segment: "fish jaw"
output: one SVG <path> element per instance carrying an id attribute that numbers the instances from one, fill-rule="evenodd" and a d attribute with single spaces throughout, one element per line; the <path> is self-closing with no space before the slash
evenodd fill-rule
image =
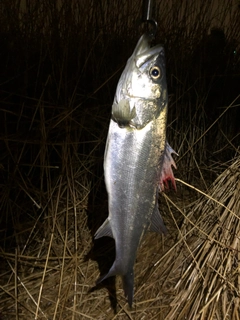
<path id="1" fill-rule="evenodd" d="M 112 119 L 117 122 L 120 127 L 129 126 L 134 128 L 141 129 L 149 122 L 157 118 L 162 111 L 167 105 L 168 101 L 166 75 L 165 57 L 164 48 L 159 45 L 150 48 L 150 35 L 144 34 L 140 39 L 131 57 L 129 58 L 125 68 L 123 71 L 118 83 L 116 92 L 113 103 L 112 112 Z M 159 74 L 155 76 L 155 72 L 159 72 Z"/>

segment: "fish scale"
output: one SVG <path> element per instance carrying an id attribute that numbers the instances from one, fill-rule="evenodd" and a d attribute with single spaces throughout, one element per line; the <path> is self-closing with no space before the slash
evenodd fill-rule
<path id="1" fill-rule="evenodd" d="M 174 152 L 166 140 L 167 107 L 168 103 L 164 51 L 160 45 L 150 47 L 151 36 L 145 33 L 140 39 L 120 78 L 113 103 L 112 111 L 104 158 L 104 172 L 106 188 L 108 193 L 108 205 L 109 215 L 107 219 L 95 234 L 95 239 L 105 236 L 113 237 L 115 241 L 115 261 L 107 274 L 98 279 L 98 283 L 111 276 L 118 275 L 122 276 L 124 292 L 130 306 L 132 307 L 134 287 L 134 275 L 133 270 L 138 247 L 143 236 L 148 229 L 160 233 L 167 233 L 158 208 L 158 192 L 163 190 L 166 178 L 174 181 L 172 166 L 176 166 L 170 154 Z"/>

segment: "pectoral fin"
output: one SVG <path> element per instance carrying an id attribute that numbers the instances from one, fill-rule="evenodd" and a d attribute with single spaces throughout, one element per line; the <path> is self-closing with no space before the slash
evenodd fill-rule
<path id="1" fill-rule="evenodd" d="M 123 127 L 129 125 L 130 121 L 136 116 L 136 112 L 135 107 L 131 110 L 129 102 L 130 101 L 126 99 L 122 99 L 119 103 L 114 103 L 112 107 L 112 116 L 113 120 L 117 122 L 120 127 Z"/>

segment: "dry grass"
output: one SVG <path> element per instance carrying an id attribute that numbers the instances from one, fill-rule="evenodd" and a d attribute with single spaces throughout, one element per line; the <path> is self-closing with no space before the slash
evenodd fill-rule
<path id="1" fill-rule="evenodd" d="M 1 319 L 143 319 L 147 317 L 154 319 L 213 319 L 223 319 L 228 315 L 230 319 L 238 319 L 239 311 L 239 218 L 239 157 L 214 181 L 208 192 L 195 202 L 184 205 L 182 199 L 171 200 L 167 194 L 161 197 L 161 207 L 169 232 L 167 236 L 162 238 L 153 234 L 147 234 L 139 251 L 135 268 L 136 278 L 135 304 L 133 310 L 129 310 L 124 297 L 120 280 L 118 277 L 115 288 L 114 279 L 100 287 L 95 288 L 95 281 L 99 274 L 99 267 L 110 245 L 106 244 L 98 254 L 92 247 L 92 236 L 88 226 L 87 206 L 91 187 L 85 174 L 85 170 L 78 169 L 75 171 L 72 166 L 66 165 L 64 174 L 56 181 L 47 205 L 41 209 L 35 224 L 14 234 L 19 243 L 13 252 L 2 249 L 0 255 L 3 262 L 1 270 Z M 181 224 L 182 216 L 186 216 L 181 228 L 176 227 Z M 184 196 L 186 202 L 190 200 L 189 196 Z M 64 176 L 68 176 L 68 181 L 64 180 Z M 178 179 L 178 185 L 183 182 Z M 176 212 L 181 210 L 181 216 Z M 67 164 L 70 159 L 65 159 Z"/>
<path id="2" fill-rule="evenodd" d="M 39 1 L 16 1 L 2 1 L 0 5 L 0 41 L 1 45 L 0 74 L 0 147 L 0 320 L 22 319 L 127 319 L 239 319 L 239 261 L 238 257 L 239 213 L 239 90 L 238 84 L 240 65 L 238 53 L 233 55 L 231 50 L 239 48 L 239 12 L 227 2 L 221 2 L 217 7 L 202 0 L 198 3 L 186 1 L 179 7 L 179 1 L 156 2 L 155 17 L 160 24 L 156 42 L 163 41 L 166 48 L 169 91 L 170 96 L 168 140 L 179 154 L 177 177 L 178 192 L 163 194 L 160 198 L 160 208 L 169 231 L 166 237 L 147 233 L 139 250 L 135 267 L 135 301 L 133 309 L 129 310 L 124 297 L 120 280 L 112 278 L 95 288 L 95 282 L 101 272 L 107 271 L 114 258 L 113 241 L 109 238 L 93 241 L 93 234 L 107 216 L 107 197 L 103 180 L 102 164 L 111 106 L 119 75 L 143 29 L 136 21 L 142 15 L 138 1 L 59 1 L 55 4 L 45 1 Z M 217 39 L 208 35 L 210 26 L 224 28 L 225 40 L 216 40 L 220 55 L 211 54 L 211 43 Z"/>
<path id="3" fill-rule="evenodd" d="M 206 194 L 191 205 L 186 214 L 182 212 L 185 217 L 184 223 L 179 230 L 179 241 L 176 247 L 176 254 L 169 255 L 168 260 L 162 261 L 161 266 L 164 270 L 166 267 L 170 278 L 176 279 L 174 287 L 174 297 L 170 304 L 170 310 L 165 319 L 214 319 L 218 320 L 223 319 L 239 319 L 240 285 L 239 260 L 240 244 L 240 223 L 239 216 L 240 204 L 239 200 L 240 184 L 240 172 L 239 170 L 240 160 L 239 155 L 229 166 L 214 182 Z"/>
<path id="4" fill-rule="evenodd" d="M 136 283 L 137 287 L 135 295 L 136 304 L 133 310 L 129 310 L 123 295 L 121 284 L 118 279 L 116 289 L 112 278 L 107 289 L 95 288 L 95 282 L 99 274 L 98 264 L 91 259 L 97 260 L 101 264 L 106 254 L 105 249 L 109 247 L 107 243 L 101 252 L 91 252 L 93 240 L 88 225 L 87 207 L 91 186 L 86 175 L 86 169 L 82 167 L 78 168 L 74 167 L 72 160 L 67 157 L 64 161 L 65 165 L 62 169 L 62 175 L 56 180 L 46 203 L 43 207 L 39 208 L 38 215 L 26 229 L 25 223 L 16 230 L 13 235 L 5 238 L 5 242 L 16 239 L 17 245 L 12 251 L 7 244 L 1 251 L 0 256 L 3 263 L 1 270 L 1 290 L 0 294 L 2 319 L 117 319 L 136 318 L 142 319 L 146 316 L 161 314 L 167 307 L 162 305 L 163 293 L 159 288 L 164 277 L 159 278 L 159 270 L 154 267 L 154 263 L 161 257 L 161 253 L 170 248 L 170 243 L 174 243 L 171 230 L 167 242 L 156 235 L 150 234 L 146 236 L 136 263 Z M 9 204 L 10 210 L 14 212 L 15 204 Z M 169 230 L 173 229 L 169 221 Z M 69 150 L 65 153 L 65 149 L 64 154 L 69 156 Z"/>

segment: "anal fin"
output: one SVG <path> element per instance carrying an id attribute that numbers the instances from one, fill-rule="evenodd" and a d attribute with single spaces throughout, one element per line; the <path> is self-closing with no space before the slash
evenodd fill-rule
<path id="1" fill-rule="evenodd" d="M 114 238 L 113 237 L 112 231 L 109 219 L 107 218 L 105 221 L 99 228 L 96 232 L 94 236 L 95 240 L 96 239 L 106 236 Z"/>

